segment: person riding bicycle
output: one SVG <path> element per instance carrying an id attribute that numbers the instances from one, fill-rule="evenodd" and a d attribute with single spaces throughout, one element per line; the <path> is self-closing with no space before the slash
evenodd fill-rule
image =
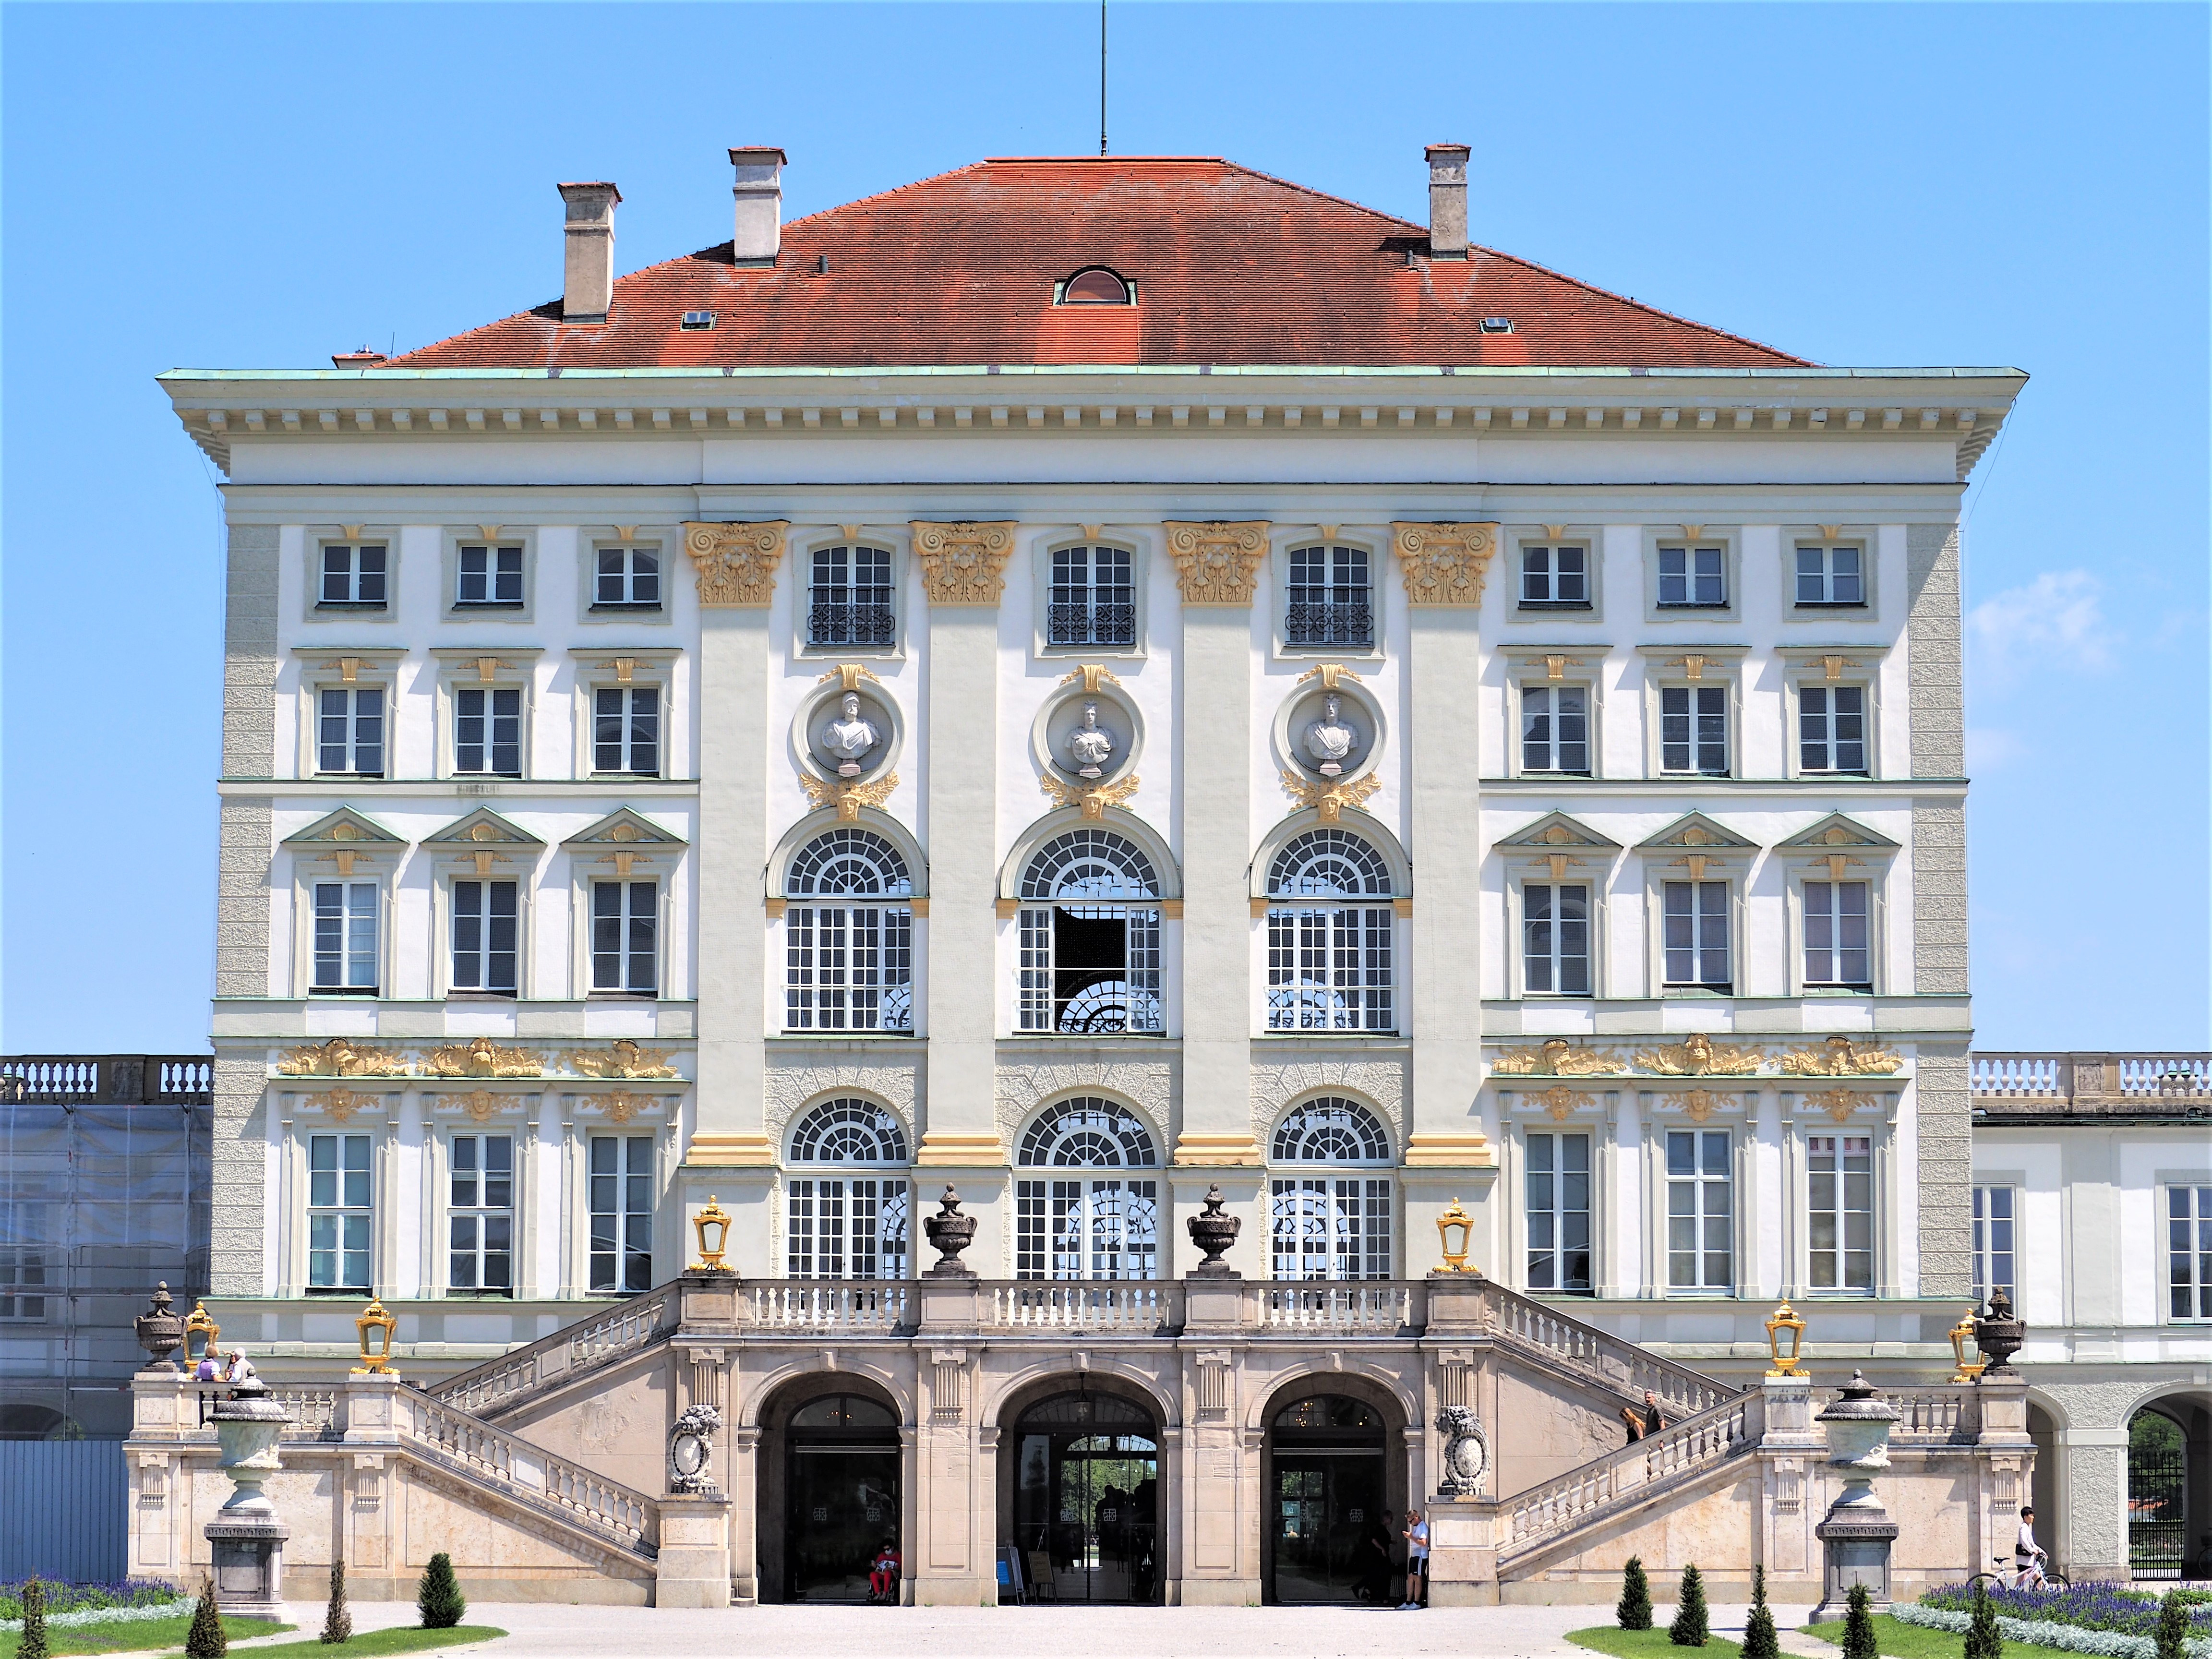
<path id="1" fill-rule="evenodd" d="M 2014 1549 L 2015 1589 L 2022 1589 L 2047 1588 L 2042 1568 L 2049 1558 L 2036 1541 L 2033 1533 L 2034 1509 L 2028 1505 L 2021 1510 L 2019 1530 Z"/>

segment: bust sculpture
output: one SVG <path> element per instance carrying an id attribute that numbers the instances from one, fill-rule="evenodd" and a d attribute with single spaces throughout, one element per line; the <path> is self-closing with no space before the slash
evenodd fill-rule
<path id="1" fill-rule="evenodd" d="M 1309 724 L 1304 733 L 1304 744 L 1318 770 L 1325 776 L 1338 776 L 1360 739 L 1358 730 L 1341 718 L 1340 696 L 1333 693 L 1326 696 L 1322 717 Z"/>
<path id="2" fill-rule="evenodd" d="M 863 757 L 877 746 L 880 737 L 874 725 L 863 715 L 858 694 L 848 691 L 842 697 L 841 715 L 826 727 L 827 746 L 841 777 L 854 777 L 861 772 Z"/>
<path id="3" fill-rule="evenodd" d="M 1080 775 L 1086 778 L 1099 778 L 1114 750 L 1113 732 L 1099 725 L 1097 703 L 1088 701 L 1084 706 L 1082 722 L 1069 736 L 1066 743 Z"/>

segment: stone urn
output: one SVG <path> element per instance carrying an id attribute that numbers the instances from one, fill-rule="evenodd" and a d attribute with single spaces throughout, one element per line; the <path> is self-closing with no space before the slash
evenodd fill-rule
<path id="1" fill-rule="evenodd" d="M 178 1372 L 182 1369 L 173 1357 L 185 1342 L 184 1320 L 172 1311 L 172 1298 L 163 1280 L 152 1296 L 149 1312 L 137 1316 L 135 1322 L 136 1340 L 149 1352 L 149 1361 L 142 1370 L 148 1372 Z"/>
<path id="2" fill-rule="evenodd" d="M 939 1212 L 926 1218 L 925 1227 L 930 1244 L 939 1252 L 939 1260 L 926 1272 L 927 1277 L 943 1279 L 975 1277 L 974 1270 L 958 1260 L 961 1252 L 972 1243 L 977 1225 L 977 1218 L 962 1213 L 957 1193 L 949 1185 L 945 1190 Z"/>
<path id="3" fill-rule="evenodd" d="M 1991 1291 L 1986 1316 L 1978 1316 L 1974 1322 L 1974 1334 L 1977 1348 L 1987 1362 L 1980 1376 L 2014 1377 L 2019 1374 L 2009 1366 L 2009 1358 L 2025 1345 L 2025 1322 L 2016 1318 L 2008 1296 L 2001 1285 Z"/>
<path id="4" fill-rule="evenodd" d="M 1856 1370 L 1850 1382 L 1816 1419 L 1826 1432 L 1829 1467 L 1838 1472 L 1844 1487 L 1815 1531 L 1825 1548 L 1824 1597 L 1814 1623 L 1844 1607 L 1853 1585 L 1865 1584 L 1877 1611 L 1887 1607 L 1890 1600 L 1891 1553 L 1899 1528 L 1889 1517 L 1871 1485 L 1876 1474 L 1889 1468 L 1887 1451 L 1892 1428 L 1900 1414 Z"/>
<path id="5" fill-rule="evenodd" d="M 241 1616 L 281 1617 L 283 1607 L 283 1547 L 289 1533 L 262 1487 L 269 1476 L 281 1468 L 279 1438 L 295 1418 L 255 1378 L 213 1406 L 210 1412 L 220 1449 L 220 1466 L 234 1482 L 234 1492 L 204 1530 L 211 1545 L 217 1603 L 223 1612 Z"/>
<path id="6" fill-rule="evenodd" d="M 1224 1198 L 1218 1184 L 1209 1186 L 1201 1213 L 1188 1217 L 1185 1224 L 1191 1240 L 1204 1254 L 1204 1259 L 1192 1267 L 1187 1277 L 1237 1279 L 1242 1276 L 1221 1258 L 1236 1243 L 1241 1231 L 1242 1218 L 1224 1212 Z"/>

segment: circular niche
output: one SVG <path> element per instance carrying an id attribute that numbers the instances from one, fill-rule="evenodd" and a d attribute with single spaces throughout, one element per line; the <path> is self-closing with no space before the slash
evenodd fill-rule
<path id="1" fill-rule="evenodd" d="M 792 741 L 805 768 L 820 779 L 860 783 L 881 777 L 890 769 L 902 745 L 905 726 L 896 703 L 878 683 L 863 678 L 849 691 L 833 676 L 803 702 L 793 726 Z"/>
<path id="2" fill-rule="evenodd" d="M 1274 738 L 1278 754 L 1296 775 L 1321 784 L 1362 778 L 1376 765 L 1384 735 L 1384 720 L 1379 702 L 1363 684 L 1346 673 L 1339 675 L 1334 689 L 1328 689 L 1318 677 L 1298 686 L 1279 708 L 1274 721 Z"/>
<path id="3" fill-rule="evenodd" d="M 1097 691 L 1085 691 L 1080 684 L 1063 685 L 1042 706 L 1032 725 L 1032 750 L 1041 767 L 1077 788 L 1092 788 L 1119 781 L 1132 770 L 1143 742 L 1143 722 L 1133 700 L 1120 687 L 1103 683 Z"/>

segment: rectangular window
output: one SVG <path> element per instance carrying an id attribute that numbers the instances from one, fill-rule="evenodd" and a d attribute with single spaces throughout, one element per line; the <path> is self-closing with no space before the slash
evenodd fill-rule
<path id="1" fill-rule="evenodd" d="M 909 1196 L 906 1180 L 867 1178 L 794 1179 L 788 1184 L 787 1276 L 793 1279 L 899 1280 L 908 1277 Z"/>
<path id="2" fill-rule="evenodd" d="M 1522 771 L 1530 773 L 1550 772 L 1586 775 L 1589 773 L 1589 692 L 1588 687 L 1534 684 L 1522 687 Z"/>
<path id="3" fill-rule="evenodd" d="M 653 1288 L 653 1141 L 650 1136 L 617 1137 L 592 1136 L 588 1146 L 589 1289 L 599 1292 L 635 1293 Z"/>
<path id="4" fill-rule="evenodd" d="M 1724 608 L 1727 605 L 1724 570 L 1725 551 L 1723 547 L 1676 544 L 1659 547 L 1659 606 L 1672 608 Z"/>
<path id="5" fill-rule="evenodd" d="M 1529 1291 L 1589 1294 L 1592 1289 L 1590 1173 L 1591 1137 L 1586 1133 L 1533 1133 L 1528 1135 L 1524 1194 L 1528 1237 L 1527 1283 Z"/>
<path id="6" fill-rule="evenodd" d="M 1155 1179 L 1024 1179 L 1017 1181 L 1017 1278 L 1036 1279 L 1149 1280 L 1158 1277 L 1158 1183 Z"/>
<path id="7" fill-rule="evenodd" d="M 376 882 L 316 882 L 313 886 L 313 990 L 321 994 L 375 996 L 378 991 L 378 931 L 380 892 Z"/>
<path id="8" fill-rule="evenodd" d="M 324 544 L 317 608 L 322 609 L 384 610 L 387 603 L 387 546 L 381 544 Z"/>
<path id="9" fill-rule="evenodd" d="M 1268 1030 L 1395 1032 L 1394 911 L 1390 906 L 1369 907 L 1272 908 L 1268 913 Z"/>
<path id="10" fill-rule="evenodd" d="M 325 687 L 318 691 L 318 771 L 322 774 L 381 778 L 386 771 L 385 690 L 380 686 L 357 686 L 353 688 Z"/>
<path id="11" fill-rule="evenodd" d="M 1726 1291 L 1733 1288 L 1733 1235 L 1729 1133 L 1726 1131 L 1669 1131 L 1664 1136 L 1667 1164 L 1668 1284 L 1674 1289 Z"/>
<path id="12" fill-rule="evenodd" d="M 653 611 L 661 606 L 660 554 L 656 546 L 622 546 L 598 548 L 592 608 Z"/>
<path id="13" fill-rule="evenodd" d="M 520 545 L 462 544 L 458 550 L 458 576 L 455 602 L 457 607 L 520 609 L 523 605 L 523 548 Z"/>
<path id="14" fill-rule="evenodd" d="M 1806 933 L 1804 980 L 1808 986 L 1832 986 L 1865 991 L 1872 990 L 1869 935 L 1869 883 L 1863 881 L 1806 881 L 1803 885 Z"/>
<path id="15" fill-rule="evenodd" d="M 1985 1304 L 1992 1291 L 2001 1288 L 2009 1299 L 2018 1297 L 2014 1271 L 2016 1192 L 2012 1187 L 1975 1187 L 1972 1191 L 1972 1291 L 1977 1305 Z"/>
<path id="16" fill-rule="evenodd" d="M 1662 771 L 1725 776 L 1729 773 L 1729 689 L 1725 684 L 1698 684 L 1661 688 Z"/>
<path id="17" fill-rule="evenodd" d="M 456 1135 L 452 1139 L 449 1200 L 449 1289 L 512 1293 L 514 1214 L 514 1142 L 510 1135 Z"/>
<path id="18" fill-rule="evenodd" d="M 1055 646 L 1090 644 L 1126 646 L 1134 643 L 1134 607 L 1131 553 L 1119 547 L 1075 547 L 1054 550 L 1047 618 L 1048 642 Z"/>
<path id="19" fill-rule="evenodd" d="M 1369 556 L 1365 549 L 1340 545 L 1295 548 L 1290 551 L 1285 639 L 1288 646 L 1370 646 L 1374 641 Z"/>
<path id="20" fill-rule="evenodd" d="M 521 690 L 518 688 L 470 686 L 455 690 L 454 767 L 457 773 L 520 777 Z"/>
<path id="21" fill-rule="evenodd" d="M 1719 881 L 1668 881 L 1662 884 L 1664 981 L 1668 986 L 1694 987 L 1725 992 L 1731 986 L 1729 884 Z"/>
<path id="22" fill-rule="evenodd" d="M 1800 544 L 1796 548 L 1796 604 L 1799 606 L 1863 606 L 1866 601 L 1863 570 L 1863 550 L 1858 545 Z"/>
<path id="23" fill-rule="evenodd" d="M 371 1238 L 373 1212 L 370 1135 L 365 1134 L 318 1133 L 309 1136 L 307 1214 L 308 1230 L 308 1287 L 311 1291 L 367 1291 L 371 1289 Z"/>
<path id="24" fill-rule="evenodd" d="M 515 881 L 455 880 L 452 884 L 453 917 L 452 989 L 514 995 L 517 988 L 518 933 L 518 884 Z"/>
<path id="25" fill-rule="evenodd" d="M 1867 771 L 1865 713 L 1865 688 L 1859 685 L 1806 685 L 1799 689 L 1801 772 L 1864 775 Z"/>
<path id="26" fill-rule="evenodd" d="M 37 1322 L 46 1317 L 49 1256 L 46 1251 L 35 1246 L 0 1247 L 0 1321 Z"/>
<path id="27" fill-rule="evenodd" d="M 596 773 L 650 776 L 660 775 L 660 698 L 658 686 L 634 685 L 595 688 L 593 695 L 593 769 Z"/>
<path id="28" fill-rule="evenodd" d="M 1523 884 L 1523 986 L 1528 994 L 1585 996 L 1591 994 L 1589 884 L 1581 883 L 1531 883 Z"/>
<path id="29" fill-rule="evenodd" d="M 1814 1135 L 1808 1140 L 1808 1227 L 1810 1285 L 1814 1290 L 1871 1291 L 1874 1286 L 1874 1245 L 1871 1138 L 1865 1135 Z"/>
<path id="30" fill-rule="evenodd" d="M 1522 545 L 1519 607 L 1524 610 L 1590 609 L 1588 580 L 1588 549 L 1580 545 Z"/>
<path id="31" fill-rule="evenodd" d="M 817 549 L 813 553 L 808 617 L 808 645 L 816 647 L 844 645 L 891 646 L 895 639 L 890 551 L 883 548 L 842 545 Z"/>
<path id="32" fill-rule="evenodd" d="M 1019 913 L 1018 1030 L 1073 1034 L 1158 1033 L 1164 1029 L 1160 1003 L 1159 909 L 1105 904 L 1024 908 Z"/>
<path id="33" fill-rule="evenodd" d="M 656 880 L 599 881 L 592 884 L 592 990 L 653 996 L 657 991 L 658 884 Z"/>
<path id="34" fill-rule="evenodd" d="M 2167 1188 L 2169 1312 L 2172 1318 L 2184 1320 L 2212 1319 L 2212 1185 L 2202 1186 L 2174 1186 Z"/>
<path id="35" fill-rule="evenodd" d="M 787 983 L 787 1029 L 796 1030 L 912 1030 L 912 910 L 901 905 L 793 905 L 786 913 Z"/>
<path id="36" fill-rule="evenodd" d="M 1392 1276 L 1392 1183 L 1386 1178 L 1311 1176 L 1279 1178 L 1271 1181 L 1271 1274 L 1275 1280 L 1388 1279 Z"/>

